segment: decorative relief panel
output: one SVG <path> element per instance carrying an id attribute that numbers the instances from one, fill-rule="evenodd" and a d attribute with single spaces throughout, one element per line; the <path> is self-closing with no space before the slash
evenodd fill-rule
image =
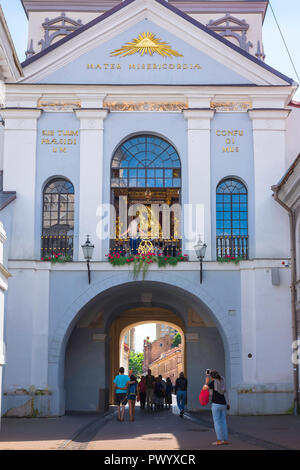
<path id="1" fill-rule="evenodd" d="M 220 102 L 214 101 L 212 101 L 210 105 L 211 109 L 214 109 L 219 112 L 246 112 L 253 107 L 251 101 L 240 102 L 232 101 L 225 102 L 221 101 Z"/>
<path id="2" fill-rule="evenodd" d="M 179 112 L 183 110 L 188 108 L 187 103 L 173 102 L 174 103 L 168 102 L 163 103 L 155 102 L 107 102 L 103 104 L 104 109 L 108 109 L 111 111 L 156 111 L 163 112 L 161 111 L 174 112 Z"/>
<path id="3" fill-rule="evenodd" d="M 38 102 L 37 107 L 49 112 L 55 112 L 59 111 L 66 112 L 73 112 L 74 109 L 78 109 L 81 108 L 81 102 L 80 100 L 72 99 L 58 100 L 45 98 L 41 98 Z"/>

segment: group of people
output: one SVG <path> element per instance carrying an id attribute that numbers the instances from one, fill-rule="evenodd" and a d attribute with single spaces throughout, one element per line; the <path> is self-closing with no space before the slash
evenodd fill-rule
<path id="1" fill-rule="evenodd" d="M 118 375 L 114 378 L 115 398 L 115 403 L 118 408 L 118 414 L 117 419 L 124 422 L 125 407 L 128 401 L 130 421 L 134 421 L 136 401 L 140 401 L 141 409 L 157 409 L 170 408 L 172 403 L 172 393 L 176 393 L 177 405 L 180 411 L 180 417 L 183 417 L 185 407 L 187 399 L 187 380 L 182 372 L 177 379 L 174 387 L 170 379 L 164 380 L 161 375 L 155 378 L 149 369 L 146 375 L 138 382 L 136 377 L 132 374 L 129 376 L 124 373 L 124 368 L 120 367 Z M 228 432 L 226 418 L 226 411 L 230 408 L 226 398 L 226 392 L 225 379 L 217 371 L 213 370 L 207 374 L 203 390 L 209 390 L 211 397 L 211 409 L 217 440 L 213 445 L 223 445 L 228 444 Z"/>
<path id="2" fill-rule="evenodd" d="M 120 367 L 118 375 L 114 378 L 115 398 L 115 403 L 118 408 L 118 413 L 117 420 L 124 421 L 125 407 L 128 402 L 130 421 L 134 421 L 135 411 L 135 406 L 136 402 L 140 402 L 141 409 L 157 410 L 167 408 L 171 409 L 172 401 L 172 394 L 175 393 L 177 398 L 177 404 L 180 411 L 181 418 L 184 413 L 184 408 L 186 403 L 187 385 L 187 380 L 182 372 L 177 380 L 174 387 L 170 378 L 164 380 L 161 375 L 154 377 L 149 369 L 146 375 L 138 382 L 136 377 L 132 374 L 128 375 L 124 374 L 124 368 Z"/>

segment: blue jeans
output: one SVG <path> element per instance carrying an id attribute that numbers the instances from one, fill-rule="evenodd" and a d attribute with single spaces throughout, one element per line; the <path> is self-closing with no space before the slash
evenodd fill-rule
<path id="1" fill-rule="evenodd" d="M 184 407 L 186 403 L 187 392 L 186 391 L 182 391 L 178 390 L 176 394 L 177 401 L 177 405 L 180 411 L 184 411 Z"/>
<path id="2" fill-rule="evenodd" d="M 226 405 L 216 404 L 217 403 L 212 403 L 211 407 L 214 424 L 214 426 L 218 442 L 219 441 L 227 441 L 228 439 L 228 433 L 226 419 L 226 409 L 227 409 Z"/>

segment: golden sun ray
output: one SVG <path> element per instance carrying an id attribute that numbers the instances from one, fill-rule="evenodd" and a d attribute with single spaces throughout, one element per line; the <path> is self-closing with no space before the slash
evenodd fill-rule
<path id="1" fill-rule="evenodd" d="M 166 42 L 162 41 L 158 38 L 152 33 L 147 32 L 146 34 L 145 32 L 138 35 L 138 37 L 127 43 L 121 48 L 116 50 L 111 53 L 111 56 L 119 56 L 123 57 L 131 55 L 138 53 L 142 56 L 148 54 L 151 56 L 156 53 L 162 56 L 169 57 L 174 56 L 178 57 L 182 57 L 182 54 L 179 53 L 171 48 Z"/>

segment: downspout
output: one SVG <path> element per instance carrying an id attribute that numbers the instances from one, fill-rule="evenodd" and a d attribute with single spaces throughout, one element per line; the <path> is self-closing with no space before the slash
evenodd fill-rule
<path id="1" fill-rule="evenodd" d="M 290 238 L 291 264 L 291 300 L 292 322 L 292 330 L 293 342 L 298 340 L 297 318 L 296 313 L 296 233 L 295 214 L 291 208 L 290 208 L 279 199 L 278 194 L 278 187 L 273 185 L 271 189 L 274 191 L 273 196 L 276 202 L 277 202 L 287 211 L 289 216 Z M 299 367 L 298 363 L 293 364 L 293 385 L 294 383 L 293 391 L 294 413 L 295 416 L 298 416 L 299 412 Z"/>

